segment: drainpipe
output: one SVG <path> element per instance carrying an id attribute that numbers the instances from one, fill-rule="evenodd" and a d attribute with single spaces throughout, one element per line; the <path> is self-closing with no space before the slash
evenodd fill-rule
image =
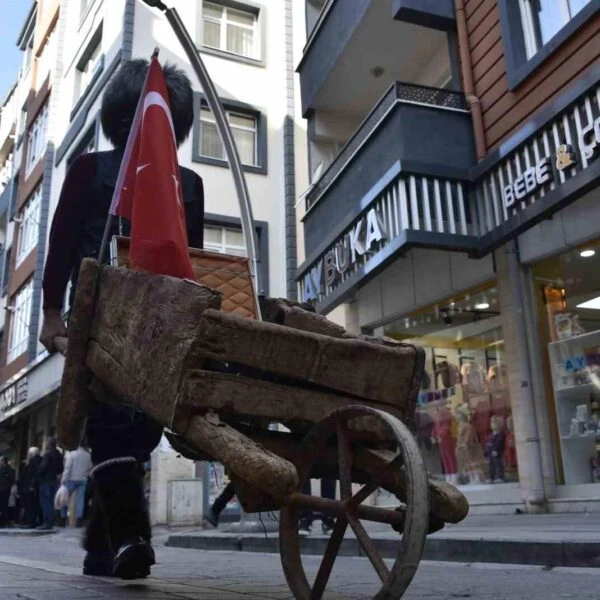
<path id="1" fill-rule="evenodd" d="M 513 316 L 516 327 L 516 348 L 519 360 L 519 372 L 523 396 L 526 400 L 526 434 L 525 443 L 531 466 L 531 485 L 525 500 L 530 511 L 534 513 L 545 509 L 545 494 L 538 422 L 534 402 L 534 397 L 531 386 L 531 366 L 526 335 L 527 329 L 524 306 L 523 284 L 518 249 L 515 240 L 511 240 L 505 247 L 508 276 L 514 309 Z"/>
<path id="2" fill-rule="evenodd" d="M 464 91 L 465 96 L 471 110 L 476 148 L 477 160 L 480 161 L 485 157 L 487 150 L 485 139 L 485 132 L 480 99 L 475 94 L 473 79 L 473 73 L 464 6 L 464 0 L 455 0 L 455 6 L 458 42 Z"/>

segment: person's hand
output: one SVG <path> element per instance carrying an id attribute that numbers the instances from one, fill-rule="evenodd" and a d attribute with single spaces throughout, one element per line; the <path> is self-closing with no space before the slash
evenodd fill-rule
<path id="1" fill-rule="evenodd" d="M 67 329 L 63 320 L 59 309 L 48 309 L 44 311 L 42 327 L 40 337 L 40 341 L 48 351 L 52 353 L 57 350 L 62 351 L 63 349 L 55 345 L 55 338 L 67 339 Z"/>

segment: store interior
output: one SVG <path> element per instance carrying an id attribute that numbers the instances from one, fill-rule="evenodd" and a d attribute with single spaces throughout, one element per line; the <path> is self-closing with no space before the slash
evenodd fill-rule
<path id="1" fill-rule="evenodd" d="M 532 268 L 541 338 L 547 366 L 548 389 L 553 391 L 547 401 L 555 417 L 554 430 L 558 481 L 567 485 L 600 483 L 600 240 L 546 260 Z"/>
<path id="2" fill-rule="evenodd" d="M 417 438 L 428 470 L 431 475 L 459 486 L 475 486 L 506 483 L 518 481 L 517 463 L 505 361 L 505 353 L 497 288 L 490 286 L 448 299 L 435 305 L 395 320 L 377 329 L 374 333 L 424 347 L 426 355 L 425 370 L 418 399 L 417 418 Z"/>

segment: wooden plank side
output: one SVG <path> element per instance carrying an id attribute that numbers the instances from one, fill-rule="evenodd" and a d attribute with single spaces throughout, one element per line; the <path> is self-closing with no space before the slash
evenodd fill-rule
<path id="1" fill-rule="evenodd" d="M 202 316 L 201 330 L 196 341 L 194 351 L 198 356 L 205 356 L 217 360 L 238 363 L 255 368 L 263 369 L 278 375 L 308 382 L 347 394 L 395 406 L 401 409 L 406 408 L 412 398 L 415 370 L 419 359 L 417 349 L 413 347 L 387 347 L 356 339 L 337 339 L 262 322 L 243 320 L 218 311 L 208 310 Z"/>
<path id="2" fill-rule="evenodd" d="M 505 62 L 501 56 L 482 76 L 477 85 L 477 90 L 480 98 L 484 95 L 485 91 L 489 90 L 502 79 L 502 80 L 506 81 L 506 87 L 508 86 L 506 76 Z M 479 93 L 480 91 L 484 93 Z"/>
<path id="3" fill-rule="evenodd" d="M 473 75 L 477 94 L 480 95 L 486 90 L 480 88 L 479 83 L 493 65 L 501 60 L 505 70 L 504 51 L 501 38 L 498 38 L 491 48 L 489 50 L 473 68 Z"/>
<path id="4" fill-rule="evenodd" d="M 89 335 L 94 313 L 95 293 L 100 267 L 95 260 L 87 259 L 82 262 L 68 330 L 68 340 L 67 351 L 57 408 L 57 436 L 60 446 L 67 450 L 75 450 L 79 445 L 87 412 L 87 387 L 90 377 L 85 361 Z"/>
<path id="5" fill-rule="evenodd" d="M 465 0 L 464 4 L 465 12 L 467 19 L 474 13 L 485 0 Z"/>
<path id="6" fill-rule="evenodd" d="M 499 26 L 499 13 L 497 7 L 494 7 L 477 26 L 469 35 L 469 44 L 472 49 L 476 48 L 479 43 L 483 41 L 494 28 Z"/>
<path id="7" fill-rule="evenodd" d="M 319 422 L 335 410 L 351 405 L 360 404 L 390 413 L 402 420 L 404 416 L 403 412 L 390 405 L 303 388 L 230 374 L 201 370 L 195 370 L 188 373 L 182 385 L 181 392 L 176 408 L 176 413 L 182 412 L 185 419 L 195 413 L 201 413 L 211 410 L 226 418 L 233 417 L 241 422 L 248 418 L 264 418 L 272 422 L 280 422 L 293 429 L 295 424 L 311 424 Z M 386 432 L 376 420 L 369 427 L 369 420 L 362 420 L 362 425 L 355 429 L 376 433 L 379 437 Z M 177 414 L 174 420 L 181 422 Z"/>
<path id="8" fill-rule="evenodd" d="M 175 398 L 184 372 L 196 359 L 190 355 L 190 350 L 199 334 L 201 314 L 209 307 L 215 309 L 220 308 L 220 295 L 206 287 L 179 279 L 146 274 L 119 268 L 104 267 L 100 277 L 98 295 L 91 331 L 91 347 L 97 348 L 92 358 L 88 352 L 88 364 L 96 376 L 111 390 L 123 395 L 123 400 L 136 404 L 149 401 L 159 407 Z"/>
<path id="9" fill-rule="evenodd" d="M 562 55 L 562 62 L 558 63 L 551 73 L 544 70 L 532 78 L 530 82 L 516 93 L 507 93 L 484 113 L 484 122 L 487 135 L 491 145 L 498 143 L 500 139 L 516 127 L 532 113 L 551 100 L 579 73 L 595 62 L 600 58 L 600 33 L 596 33 L 591 39 L 587 38 L 583 41 L 572 55 Z"/>
<path id="10" fill-rule="evenodd" d="M 473 69 L 475 69 L 480 61 L 482 61 L 489 52 L 493 51 L 496 44 L 501 39 L 499 22 L 496 26 L 492 27 L 472 51 L 471 53 Z"/>
<path id="11" fill-rule="evenodd" d="M 500 77 L 489 87 L 485 91 L 480 97 L 482 109 L 484 115 L 491 110 L 494 105 L 509 93 L 508 82 L 507 77 Z"/>
<path id="12" fill-rule="evenodd" d="M 469 12 L 466 5 L 465 8 L 465 12 L 467 19 L 467 30 L 469 33 L 475 30 L 476 28 L 496 6 L 496 0 L 483 0 L 475 9 Z"/>

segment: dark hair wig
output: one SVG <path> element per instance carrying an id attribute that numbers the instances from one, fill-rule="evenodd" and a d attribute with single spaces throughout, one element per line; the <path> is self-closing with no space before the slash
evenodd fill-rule
<path id="1" fill-rule="evenodd" d="M 125 147 L 149 65 L 148 61 L 144 59 L 134 59 L 123 63 L 117 72 L 111 79 L 104 92 L 101 109 L 101 121 L 103 132 L 115 147 Z M 164 74 L 167 86 L 177 145 L 179 146 L 188 136 L 192 126 L 194 117 L 193 110 L 193 93 L 190 81 L 182 70 L 173 65 L 166 63 L 163 67 Z"/>

